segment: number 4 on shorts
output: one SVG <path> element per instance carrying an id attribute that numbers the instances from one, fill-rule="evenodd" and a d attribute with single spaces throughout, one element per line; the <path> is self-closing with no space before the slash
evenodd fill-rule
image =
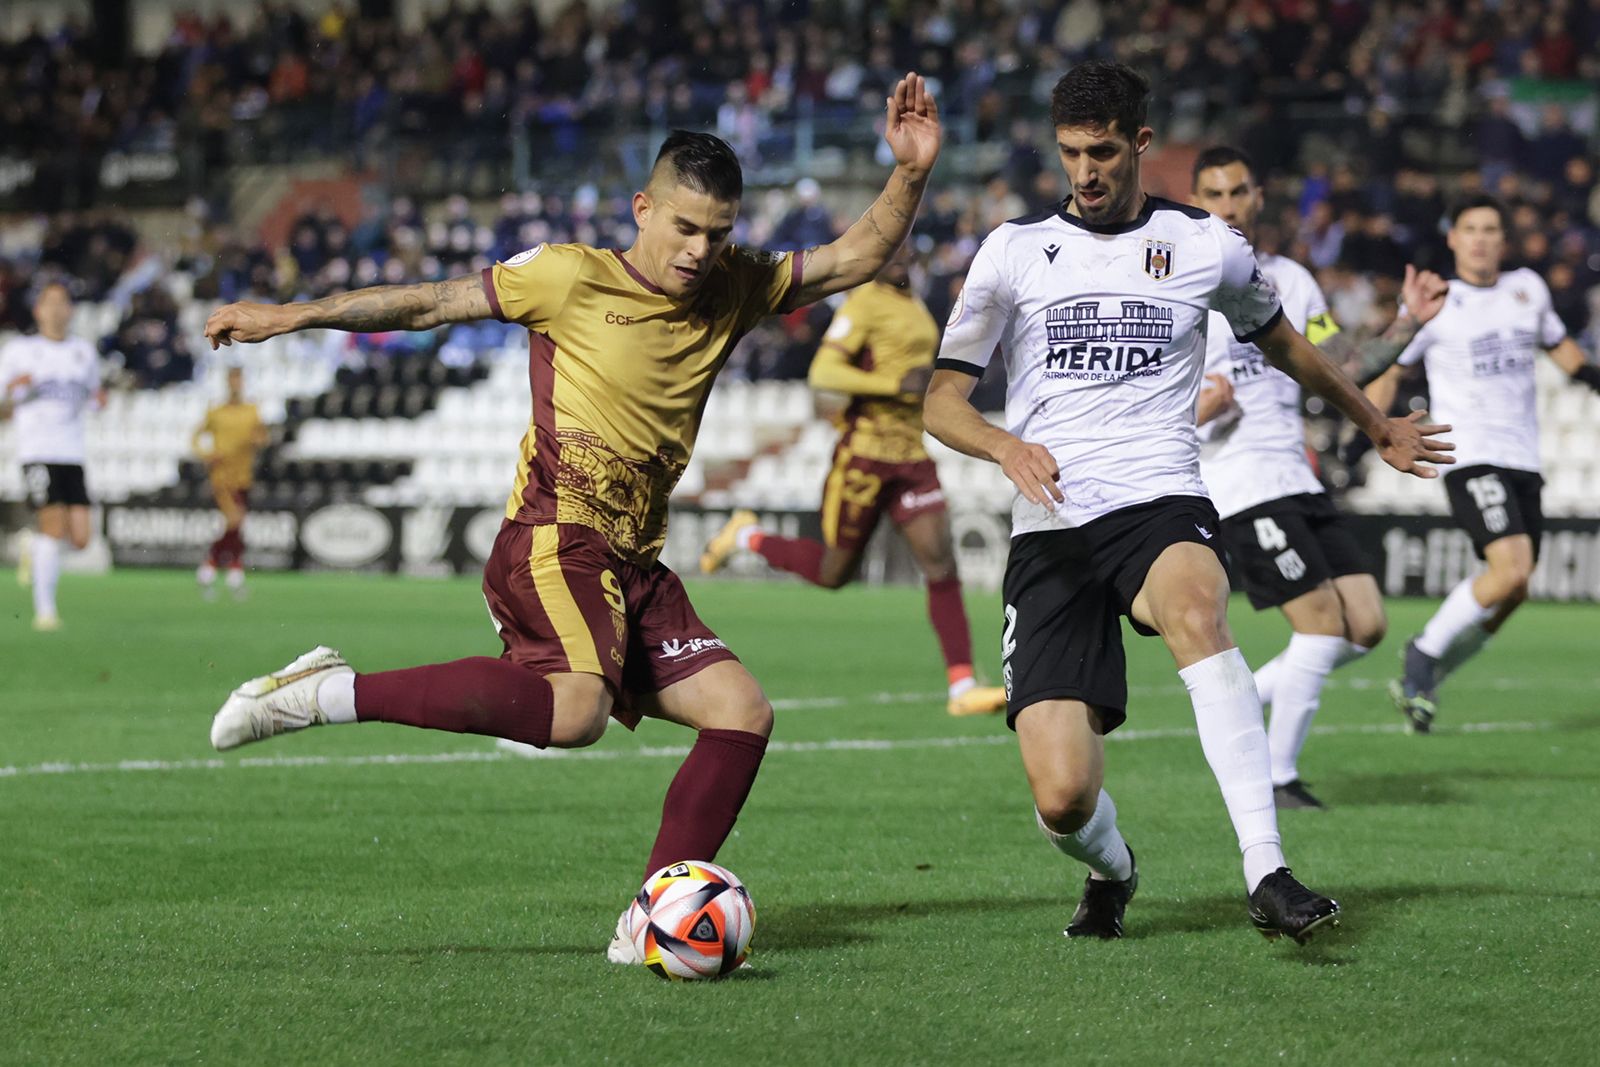
<path id="1" fill-rule="evenodd" d="M 1254 520 L 1254 527 L 1260 547 L 1266 551 L 1278 551 L 1286 548 L 1288 544 L 1286 534 L 1272 517 L 1264 517 Z"/>

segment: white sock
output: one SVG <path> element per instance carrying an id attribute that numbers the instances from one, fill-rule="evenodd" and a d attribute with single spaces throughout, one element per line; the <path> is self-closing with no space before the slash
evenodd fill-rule
<path id="1" fill-rule="evenodd" d="M 1255 671 L 1254 676 L 1258 695 L 1264 707 L 1273 705 L 1276 687 L 1284 654 L 1280 653 Z M 1341 638 L 1342 647 L 1334 669 L 1367 655 L 1372 649 Z"/>
<path id="2" fill-rule="evenodd" d="M 353 723 L 357 721 L 355 703 L 354 670 L 339 670 L 330 674 L 318 684 L 317 703 L 328 719 L 329 723 Z"/>
<path id="3" fill-rule="evenodd" d="M 1327 676 L 1339 663 L 1341 655 L 1349 644 L 1342 636 L 1304 634 L 1294 633 L 1281 657 L 1276 686 L 1276 697 L 1267 730 L 1272 783 L 1275 787 L 1298 779 L 1297 760 L 1320 702 L 1320 695 Z"/>
<path id="4" fill-rule="evenodd" d="M 969 675 L 948 684 L 948 699 L 956 699 L 977 687 L 976 677 Z"/>
<path id="5" fill-rule="evenodd" d="M 203 563 L 197 568 L 196 577 L 200 585 L 209 587 L 214 584 L 216 576 L 216 569 L 210 562 Z"/>
<path id="6" fill-rule="evenodd" d="M 750 524 L 739 529 L 736 534 L 736 547 L 741 551 L 747 552 L 752 551 L 751 541 L 754 536 L 766 533 L 758 524 Z"/>
<path id="7" fill-rule="evenodd" d="M 1360 645 L 1345 639 L 1339 655 L 1334 665 L 1334 670 L 1365 656 L 1371 652 L 1370 647 Z"/>
<path id="8" fill-rule="evenodd" d="M 1132 856 L 1116 824 L 1116 808 L 1108 793 L 1103 788 L 1098 795 L 1095 812 L 1084 826 L 1073 834 L 1060 834 L 1048 827 L 1036 807 L 1036 823 L 1054 847 L 1059 851 L 1086 864 L 1093 874 L 1103 879 L 1120 881 L 1128 879 L 1133 873 Z"/>
<path id="9" fill-rule="evenodd" d="M 1281 652 L 1256 670 L 1253 675 L 1259 699 L 1264 708 L 1274 702 L 1277 681 L 1285 654 Z"/>
<path id="10" fill-rule="evenodd" d="M 1268 747 L 1260 703 L 1251 673 L 1241 653 L 1235 647 L 1179 670 L 1191 697 L 1203 751 L 1217 781 L 1240 844 L 1243 860 L 1247 891 L 1253 891 L 1264 876 L 1285 865 L 1273 797 Z"/>
<path id="11" fill-rule="evenodd" d="M 245 580 L 245 573 L 242 567 L 231 567 L 228 571 L 226 580 L 228 588 L 232 590 L 237 590 L 243 587 Z"/>
<path id="12" fill-rule="evenodd" d="M 1480 605 L 1473 594 L 1473 579 L 1469 577 L 1458 584 L 1450 593 L 1414 641 L 1418 650 L 1435 659 L 1443 658 L 1449 648 L 1463 632 L 1474 626 L 1480 626 L 1493 615 L 1492 608 Z"/>
<path id="13" fill-rule="evenodd" d="M 57 616 L 56 590 L 59 579 L 63 544 L 61 540 L 36 531 L 32 538 L 32 585 L 35 616 L 43 618 Z"/>
<path id="14" fill-rule="evenodd" d="M 1448 676 L 1479 652 L 1493 635 L 1480 624 L 1473 624 L 1461 632 L 1439 660 L 1435 674 L 1435 685 L 1441 685 Z"/>

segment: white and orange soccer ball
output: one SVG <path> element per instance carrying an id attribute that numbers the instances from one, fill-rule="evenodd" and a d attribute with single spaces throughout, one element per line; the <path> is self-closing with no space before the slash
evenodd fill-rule
<path id="1" fill-rule="evenodd" d="M 736 970 L 747 958 L 756 912 L 746 887 L 731 871 L 710 862 L 690 861 L 667 865 L 648 878 L 627 911 L 626 928 L 641 959 L 650 970 L 667 980 L 694 980 L 716 978 Z"/>

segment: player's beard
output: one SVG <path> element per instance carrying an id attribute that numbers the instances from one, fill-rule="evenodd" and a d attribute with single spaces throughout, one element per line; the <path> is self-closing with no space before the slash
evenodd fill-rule
<path id="1" fill-rule="evenodd" d="M 1094 225 L 1107 225 L 1121 220 L 1138 189 L 1130 183 L 1114 187 L 1104 184 L 1100 187 L 1106 194 L 1099 202 L 1092 205 L 1084 202 L 1081 198 L 1076 199 L 1078 210 L 1084 221 Z"/>

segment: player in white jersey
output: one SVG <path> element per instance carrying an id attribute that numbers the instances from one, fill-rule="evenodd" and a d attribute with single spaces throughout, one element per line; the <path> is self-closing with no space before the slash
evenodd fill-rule
<path id="1" fill-rule="evenodd" d="M 90 534 L 89 500 L 84 477 L 85 442 L 84 415 L 91 403 L 103 403 L 97 352 L 89 342 L 66 336 L 73 305 L 66 286 L 53 282 L 40 289 L 32 308 L 39 333 L 14 339 L 0 351 L 0 407 L 14 419 L 17 448 L 29 504 L 37 514 L 37 528 L 28 547 L 34 603 L 33 628 L 43 632 L 61 628 L 55 596 L 64 544 L 80 549 L 87 545 Z"/>
<path id="2" fill-rule="evenodd" d="M 1223 542 L 1250 602 L 1258 610 L 1280 608 L 1293 631 L 1286 649 L 1255 672 L 1258 694 L 1272 710 L 1267 733 L 1274 795 L 1278 808 L 1323 808 L 1299 776 L 1298 763 L 1329 672 L 1368 653 L 1388 629 L 1382 598 L 1369 558 L 1331 502 L 1306 455 L 1300 384 L 1270 364 L 1258 346 L 1234 339 L 1221 313 L 1210 313 L 1205 370 L 1209 384 L 1201 390 L 1197 415 L 1202 441 L 1200 470 L 1221 519 Z M 1384 332 L 1357 348 L 1332 318 L 1325 297 L 1309 270 L 1284 256 L 1257 256 L 1262 271 L 1278 292 L 1287 320 L 1335 362 L 1387 368 L 1443 303 L 1445 282 L 1437 275 L 1408 268 L 1403 291 L 1407 308 Z M 1192 200 L 1251 239 L 1265 198 L 1251 159 L 1234 147 L 1219 146 L 1202 151 L 1193 165 Z"/>
<path id="3" fill-rule="evenodd" d="M 1539 552 L 1543 521 L 1534 364 L 1541 349 L 1571 378 L 1600 392 L 1600 367 L 1590 365 L 1555 313 L 1545 281 L 1530 269 L 1500 271 L 1505 244 L 1505 210 L 1493 197 L 1478 196 L 1455 207 L 1446 241 L 1454 255 L 1456 278 L 1450 282 L 1445 309 L 1421 330 L 1393 367 L 1369 388 L 1375 402 L 1385 407 L 1392 402 L 1403 368 L 1424 363 L 1434 411 L 1460 429 L 1457 467 L 1444 479 L 1453 517 L 1470 536 L 1487 569 L 1455 586 L 1424 630 L 1406 644 L 1404 677 L 1391 685 L 1391 695 L 1416 732 L 1428 732 L 1436 712 L 1436 690 L 1447 675 L 1479 650 L 1525 599 Z"/>
<path id="4" fill-rule="evenodd" d="M 925 401 L 925 427 L 952 448 L 998 463 L 1018 489 L 1004 593 L 1003 657 L 1008 704 L 1041 829 L 1058 850 L 1085 863 L 1091 871 L 1067 936 L 1117 937 L 1139 876 L 1103 782 L 1104 734 L 1124 721 L 1127 691 L 1119 616 L 1127 615 L 1141 633 L 1164 637 L 1192 699 L 1203 750 L 1220 786 L 1241 847 L 1251 920 L 1265 936 L 1302 939 L 1338 915 L 1337 903 L 1297 882 L 1285 864 L 1273 798 L 1260 700 L 1226 622 L 1227 576 L 1219 558 L 1218 520 L 1199 474 L 1194 410 L 1202 375 L 1208 309 L 1222 310 L 1234 331 L 1351 417 L 1396 468 L 1434 476 L 1420 461 L 1448 461 L 1420 419 L 1386 420 L 1342 373 L 1288 323 L 1244 236 L 1202 210 L 1144 195 L 1138 163 L 1153 134 L 1145 124 L 1149 83 L 1121 64 L 1089 62 L 1066 73 L 1053 90 L 1051 112 L 1059 154 L 1073 193 L 1059 208 L 1000 226 L 980 246 L 950 319 Z M 1005 430 L 992 425 L 969 403 L 971 391 L 998 347 L 1008 375 Z"/>

